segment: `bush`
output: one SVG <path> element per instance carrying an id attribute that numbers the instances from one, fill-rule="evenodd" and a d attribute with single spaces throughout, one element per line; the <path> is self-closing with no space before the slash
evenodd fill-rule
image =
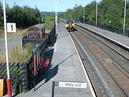
<path id="1" fill-rule="evenodd" d="M 51 16 L 46 16 L 45 19 L 45 28 L 48 30 L 52 28 L 53 24 L 52 24 L 54 20 L 55 19 Z"/>

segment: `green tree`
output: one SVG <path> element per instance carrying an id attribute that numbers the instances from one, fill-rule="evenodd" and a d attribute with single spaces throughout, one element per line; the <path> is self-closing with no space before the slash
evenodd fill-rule
<path id="1" fill-rule="evenodd" d="M 124 0 L 102 0 L 102 1 L 98 3 L 98 23 L 113 27 L 121 27 L 121 29 L 123 25 L 124 9 Z M 85 6 L 85 19 L 86 21 L 94 23 L 96 22 L 96 2 L 94 2 L 96 1 L 92 2 L 89 4 Z M 66 17 L 71 18 L 75 20 L 79 20 L 77 19 L 81 20 L 83 19 L 82 17 L 84 14 L 83 15 L 84 8 L 80 6 L 77 6 L 77 5 L 72 9 L 68 9 L 64 15 Z M 127 10 L 126 23 L 126 27 L 128 27 L 129 29 L 129 1 L 127 1 Z"/>
<path id="2" fill-rule="evenodd" d="M 90 22 L 95 22 L 96 20 L 96 15 L 95 17 L 96 13 L 96 9 L 95 11 L 96 6 L 96 2 L 92 2 L 92 3 L 87 5 L 86 7 L 85 5 L 85 11 L 86 15 L 85 13 L 85 19 Z"/>
<path id="3" fill-rule="evenodd" d="M 65 14 L 66 17 L 74 20 L 82 19 L 83 18 L 83 14 L 84 8 L 81 6 L 75 6 L 74 9 L 68 9 L 66 13 Z"/>
<path id="4" fill-rule="evenodd" d="M 98 15 L 99 19 L 99 23 L 115 27 L 122 27 L 123 23 L 123 16 L 124 10 L 123 12 L 124 8 L 123 10 L 124 6 L 124 4 L 123 0 L 103 0 L 99 5 L 99 10 L 98 8 L 99 14 L 98 12 L 99 17 Z M 111 21 L 111 23 L 108 22 Z"/>
<path id="5" fill-rule="evenodd" d="M 0 1 L 0 28 L 4 27 L 3 26 L 3 14 L 2 3 Z"/>
<path id="6" fill-rule="evenodd" d="M 18 25 L 16 26 L 20 28 L 27 27 L 28 27 L 41 22 L 41 16 L 40 11 L 36 8 L 34 9 L 27 6 L 21 7 L 17 5 L 13 6 L 13 8 L 8 8 L 7 17 L 8 15 L 7 20 L 9 22 L 14 22 Z"/>

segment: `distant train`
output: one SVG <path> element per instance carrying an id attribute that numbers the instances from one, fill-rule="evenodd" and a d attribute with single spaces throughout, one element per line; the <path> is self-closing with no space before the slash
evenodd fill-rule
<path id="1" fill-rule="evenodd" d="M 62 19 L 61 17 L 60 22 L 64 24 L 65 27 L 69 32 L 74 31 L 75 31 L 75 22 L 73 20 L 69 19 Z"/>

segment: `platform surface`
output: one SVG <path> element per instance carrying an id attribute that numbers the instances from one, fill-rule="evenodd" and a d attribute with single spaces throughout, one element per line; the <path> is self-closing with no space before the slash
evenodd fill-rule
<path id="1" fill-rule="evenodd" d="M 54 91 L 54 97 L 95 97 L 91 85 L 88 80 L 85 73 L 75 48 L 69 34 L 66 29 L 61 25 L 63 24 L 59 24 L 57 30 L 58 36 L 57 41 L 54 47 L 54 52 L 51 64 L 51 66 L 50 70 L 49 70 L 46 78 L 44 79 L 36 86 L 37 90 L 34 92 L 33 88 L 30 92 L 29 90 L 29 92 L 18 95 L 18 97 L 52 97 L 52 83 L 53 81 L 60 82 L 60 81 L 67 82 L 74 82 L 87 83 L 87 88 L 79 89 L 81 88 L 71 88 L 61 87 L 55 86 Z M 48 48 L 51 49 L 53 48 Z"/>
<path id="2" fill-rule="evenodd" d="M 92 26 L 87 24 L 81 23 L 77 23 L 77 25 L 79 25 L 88 29 L 97 33 L 99 33 L 114 40 L 128 47 L 129 49 L 129 37 L 125 36 L 123 36 L 119 34 L 106 30 L 103 29 L 98 27 Z"/>

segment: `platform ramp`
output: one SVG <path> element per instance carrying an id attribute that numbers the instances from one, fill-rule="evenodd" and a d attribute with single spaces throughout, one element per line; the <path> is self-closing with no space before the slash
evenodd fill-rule
<path id="1" fill-rule="evenodd" d="M 57 31 L 58 36 L 55 44 L 54 47 L 49 48 L 48 50 L 49 50 L 53 49 L 53 53 L 52 60 L 50 66 L 50 67 L 47 72 L 45 77 L 42 80 L 36 87 L 36 91 L 32 90 L 26 93 L 22 94 L 21 94 L 17 97 L 95 97 L 95 94 L 92 87 L 89 79 L 84 68 L 80 58 L 78 54 L 74 44 L 70 36 L 69 32 L 67 32 L 67 31 L 62 24 L 58 24 Z"/>

